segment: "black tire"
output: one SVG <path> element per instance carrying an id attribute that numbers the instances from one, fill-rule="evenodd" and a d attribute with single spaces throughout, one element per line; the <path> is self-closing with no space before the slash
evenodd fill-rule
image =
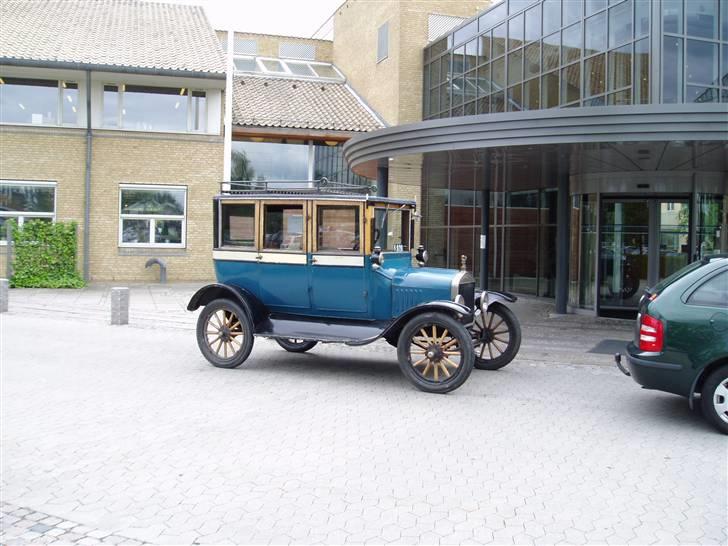
<path id="1" fill-rule="evenodd" d="M 241 365 L 248 357 L 252 349 L 254 340 L 252 324 L 247 314 L 239 304 L 229 299 L 217 299 L 206 305 L 200 313 L 197 324 L 197 343 L 204 357 L 213 365 L 220 368 L 235 368 Z"/>
<path id="2" fill-rule="evenodd" d="M 405 325 L 400 334 L 397 349 L 399 366 L 402 372 L 409 381 L 420 390 L 430 393 L 446 393 L 458 388 L 468 379 L 473 367 L 473 354 L 472 339 L 466 327 L 450 316 L 442 313 L 432 312 L 415 316 Z M 440 379 L 441 374 L 444 379 Z"/>
<path id="3" fill-rule="evenodd" d="M 701 409 L 704 417 L 715 427 L 724 434 L 728 434 L 728 365 L 723 365 L 709 374 L 703 385 L 701 393 Z"/>
<path id="4" fill-rule="evenodd" d="M 513 312 L 507 307 L 499 303 L 494 303 L 489 306 L 485 316 L 479 313 L 475 317 L 471 330 L 475 341 L 474 353 L 475 351 L 474 367 L 480 370 L 497 370 L 509 364 L 515 357 L 520 349 L 521 339 L 521 329 L 518 320 Z"/>
<path id="5" fill-rule="evenodd" d="M 276 338 L 276 342 L 284 349 L 289 352 L 298 353 L 304 353 L 308 351 L 317 345 L 317 341 L 309 341 L 298 339 Z"/>

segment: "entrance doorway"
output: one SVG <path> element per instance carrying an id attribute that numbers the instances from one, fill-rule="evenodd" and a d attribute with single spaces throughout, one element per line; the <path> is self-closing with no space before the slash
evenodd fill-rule
<path id="1" fill-rule="evenodd" d="M 690 204 L 688 198 L 602 198 L 600 212 L 599 255 L 599 314 L 618 314 L 635 311 L 643 291 L 682 267 L 690 261 L 691 242 L 690 237 Z"/>

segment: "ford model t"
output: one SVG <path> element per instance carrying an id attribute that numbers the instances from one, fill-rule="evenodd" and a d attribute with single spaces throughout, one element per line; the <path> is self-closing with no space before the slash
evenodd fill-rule
<path id="1" fill-rule="evenodd" d="M 428 255 L 421 245 L 414 257 L 420 267 L 414 266 L 411 245 L 416 202 L 369 196 L 323 182 L 313 182 L 297 189 L 272 183 L 232 183 L 223 185 L 223 192 L 214 199 L 214 263 L 218 283 L 202 287 L 187 305 L 190 311 L 203 307 L 197 323 L 197 340 L 202 353 L 215 367 L 236 368 L 249 357 L 255 336 L 274 338 L 283 349 L 292 352 L 307 352 L 319 342 L 364 345 L 382 338 L 397 349 L 399 365 L 406 378 L 423 391 L 445 394 L 463 384 L 474 367 L 482 369 L 498 369 L 513 360 L 520 346 L 520 326 L 506 304 L 516 300 L 509 294 L 494 292 L 476 293 L 474 277 L 466 271 L 424 267 Z"/>

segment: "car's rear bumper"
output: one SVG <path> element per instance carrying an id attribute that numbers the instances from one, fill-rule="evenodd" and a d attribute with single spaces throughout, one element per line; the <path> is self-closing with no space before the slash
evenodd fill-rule
<path id="1" fill-rule="evenodd" d="M 638 356 L 639 352 L 632 342 L 627 347 L 625 356 L 626 363 L 622 363 L 620 359 L 615 355 L 615 363 L 623 374 L 633 377 L 634 381 L 648 389 L 654 389 L 683 395 L 685 389 L 682 384 L 684 380 L 683 366 L 679 364 L 663 362 L 647 357 Z"/>

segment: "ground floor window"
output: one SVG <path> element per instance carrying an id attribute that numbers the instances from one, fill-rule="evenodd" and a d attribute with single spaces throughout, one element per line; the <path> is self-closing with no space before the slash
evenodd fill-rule
<path id="1" fill-rule="evenodd" d="M 185 246 L 187 189 L 183 186 L 157 186 L 128 184 L 120 186 L 120 213 L 119 246 L 126 247 L 168 247 L 181 248 Z"/>
<path id="2" fill-rule="evenodd" d="M 13 219 L 21 226 L 27 221 L 36 220 L 51 222 L 55 221 L 56 205 L 56 182 L 48 182 L 6 180 L 0 180 L 0 243 L 4 244 L 7 240 L 7 222 Z"/>

